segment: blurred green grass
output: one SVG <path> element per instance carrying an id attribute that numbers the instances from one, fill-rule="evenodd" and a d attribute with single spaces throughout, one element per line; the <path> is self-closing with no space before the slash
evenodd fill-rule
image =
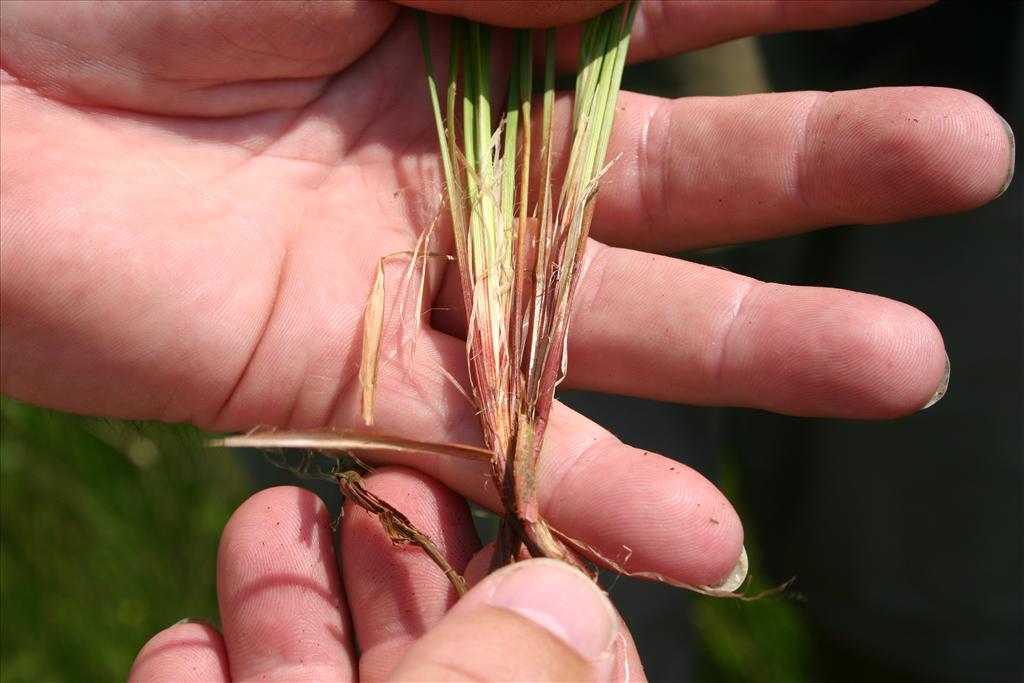
<path id="1" fill-rule="evenodd" d="M 123 681 L 136 653 L 151 635 L 183 618 L 196 616 L 216 622 L 215 565 L 218 536 L 231 513 L 252 490 L 244 468 L 235 452 L 204 449 L 202 432 L 186 427 L 116 422 L 55 413 L 0 397 L 0 681 Z M 807 636 L 796 606 L 788 599 L 770 598 L 753 604 L 724 599 L 696 598 L 691 616 L 696 626 L 697 680 L 728 683 L 796 683 L 807 680 Z M 722 485 L 733 500 L 738 500 L 739 482 L 734 468 L 724 463 Z M 758 566 L 756 539 L 746 539 L 753 567 Z M 754 592 L 771 586 L 754 582 Z"/>
<path id="2" fill-rule="evenodd" d="M 219 534 L 229 515 L 246 496 L 250 487 L 234 453 L 203 449 L 200 433 L 188 428 L 118 423 L 44 411 L 4 398 L 0 400 L 0 653 L 0 678 L 4 681 L 123 680 L 138 650 L 151 635 L 187 616 L 216 620 L 215 563 Z"/>

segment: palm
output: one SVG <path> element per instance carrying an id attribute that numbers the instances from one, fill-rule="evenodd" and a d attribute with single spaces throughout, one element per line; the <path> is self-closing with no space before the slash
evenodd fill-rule
<path id="1" fill-rule="evenodd" d="M 130 344 L 147 339 L 146 358 L 73 358 L 71 363 L 113 363 L 124 387 L 142 381 L 146 395 L 129 394 L 106 410 L 123 416 L 192 421 L 224 430 L 255 424 L 303 426 L 352 422 L 346 410 L 358 362 L 358 336 L 363 306 L 379 256 L 413 248 L 432 198 L 430 174 L 433 130 L 420 80 L 399 78 L 420 61 L 416 39 L 404 25 L 394 26 L 366 60 L 325 84 L 321 94 L 294 108 L 266 108 L 275 95 L 253 87 L 245 103 L 252 114 L 224 118 L 161 116 L 159 111 L 97 110 L 85 104 L 41 103 L 26 95 L 21 107 L 47 107 L 46 115 L 24 117 L 18 141 L 39 146 L 22 160 L 18 176 L 39 179 L 13 200 L 24 206 L 59 206 L 68 194 L 88 198 L 75 209 L 88 217 L 120 207 L 100 220 L 50 226 L 64 231 L 68 250 L 100 257 L 84 264 L 109 285 L 90 292 L 85 304 L 105 314 L 98 322 L 107 344 Z M 216 112 L 220 94 L 213 87 L 209 100 L 196 105 Z M 153 376 L 152 361 L 165 366 Z"/>

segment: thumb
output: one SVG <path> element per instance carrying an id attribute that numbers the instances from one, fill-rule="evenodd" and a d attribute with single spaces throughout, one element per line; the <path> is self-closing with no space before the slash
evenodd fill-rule
<path id="1" fill-rule="evenodd" d="M 443 681 L 544 681 L 561 680 L 584 681 L 610 681 L 614 667 L 618 621 L 612 605 L 600 588 L 580 572 L 557 560 L 535 559 L 508 566 L 487 577 L 464 596 L 440 622 L 407 651 L 392 675 L 392 680 Z"/>

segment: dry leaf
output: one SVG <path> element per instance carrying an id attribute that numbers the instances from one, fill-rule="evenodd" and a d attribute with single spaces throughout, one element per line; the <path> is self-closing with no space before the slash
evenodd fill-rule
<path id="1" fill-rule="evenodd" d="M 362 419 L 367 426 L 373 425 L 373 409 L 375 397 L 384 318 L 384 307 L 385 295 L 383 258 L 379 262 L 376 277 L 365 308 L 362 350 L 359 376 L 362 389 L 361 408 Z"/>

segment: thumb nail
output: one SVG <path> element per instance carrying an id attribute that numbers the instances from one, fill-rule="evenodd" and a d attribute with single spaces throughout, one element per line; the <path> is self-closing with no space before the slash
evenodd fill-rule
<path id="1" fill-rule="evenodd" d="M 610 677 L 614 663 L 614 647 L 618 630 L 618 620 L 613 607 L 605 594 L 590 578 L 562 562 L 548 559 L 536 559 L 514 564 L 490 575 L 483 583 L 490 584 L 484 593 L 483 602 L 491 606 L 508 609 L 542 627 L 556 636 L 583 658 L 593 663 L 598 674 L 603 679 Z M 471 607 L 463 604 L 474 597 L 470 592 L 454 609 Z"/>

